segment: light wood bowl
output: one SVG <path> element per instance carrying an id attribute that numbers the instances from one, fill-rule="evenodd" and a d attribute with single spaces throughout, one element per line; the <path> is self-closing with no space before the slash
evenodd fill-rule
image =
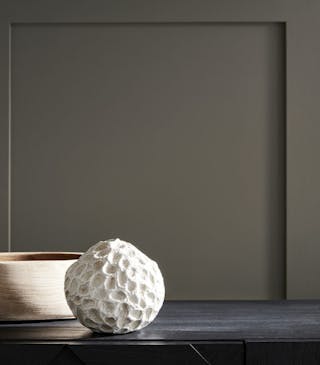
<path id="1" fill-rule="evenodd" d="M 61 319 L 72 318 L 74 317 L 67 304 L 64 293 L 64 278 L 66 270 L 81 256 L 81 253 L 69 252 L 8 252 L 0 254 L 0 321 L 15 321 L 38 320 Z"/>

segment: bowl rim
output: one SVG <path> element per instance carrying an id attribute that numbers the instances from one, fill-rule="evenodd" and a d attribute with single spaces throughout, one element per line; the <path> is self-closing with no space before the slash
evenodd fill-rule
<path id="1" fill-rule="evenodd" d="M 84 252 L 77 252 L 55 251 L 31 251 L 29 252 L 0 252 L 0 264 L 7 264 L 16 263 L 14 264 L 33 262 L 56 262 L 73 261 L 78 259 Z"/>

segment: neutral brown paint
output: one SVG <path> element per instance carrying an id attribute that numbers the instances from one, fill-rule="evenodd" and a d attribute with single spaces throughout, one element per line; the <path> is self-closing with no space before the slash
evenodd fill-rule
<path id="1" fill-rule="evenodd" d="M 265 299 L 287 297 L 317 297 L 317 242 L 320 232 L 315 224 L 319 211 L 316 197 L 318 173 L 309 160 L 317 150 L 317 76 L 315 66 L 320 55 L 309 43 L 316 30 L 316 3 L 311 1 L 308 9 L 296 1 L 271 4 L 265 1 L 185 2 L 163 2 L 161 7 L 152 6 L 157 2 L 139 2 L 121 7 L 119 2 L 107 2 L 87 9 L 81 1 L 73 7 L 55 1 L 55 8 L 44 8 L 40 2 L 24 2 L 12 1 L 2 16 L 0 39 L 3 52 L 11 55 L 11 198 L 11 246 L 13 250 L 82 250 L 99 239 L 116 236 L 133 241 L 148 254 L 158 260 L 166 277 L 168 298 L 252 298 Z M 1 148 L 7 152 L 7 97 L 4 87 L 0 91 L 2 99 Z M 0 188 L 2 243 L 7 238 L 5 202 L 8 198 L 5 177 Z M 9 64 L 1 59 L 0 76 L 6 86 Z M 8 177 L 5 153 L 0 161 L 1 176 Z M 7 21 L 17 23 L 11 26 L 11 51 L 9 51 Z"/>

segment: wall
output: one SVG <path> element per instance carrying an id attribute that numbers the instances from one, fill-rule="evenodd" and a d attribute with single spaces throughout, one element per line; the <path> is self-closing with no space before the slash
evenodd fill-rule
<path id="1" fill-rule="evenodd" d="M 80 1 L 75 8 L 59 3 L 48 9 L 35 0 L 27 6 L 16 0 L 7 3 L 0 20 L 0 48 L 10 56 L 0 61 L 1 101 L 0 149 L 0 228 L 1 248 L 15 251 L 34 250 L 84 250 L 99 240 L 118 237 L 132 242 L 158 262 L 165 276 L 168 299 L 279 299 L 289 297 L 315 297 L 317 292 L 316 276 L 318 270 L 315 245 L 319 236 L 315 228 L 308 228 L 298 210 L 301 205 L 309 222 L 317 221 L 317 205 L 310 200 L 318 184 L 310 178 L 315 171 L 309 163 L 311 151 L 316 152 L 315 106 L 303 93 L 316 77 L 311 68 L 304 68 L 305 76 L 301 77 L 300 47 L 315 61 L 318 53 L 306 45 L 311 37 L 309 27 L 316 23 L 293 3 L 263 4 L 258 8 L 249 0 L 242 6 L 229 0 L 223 5 L 215 1 L 196 7 L 191 1 L 183 7 L 174 8 L 167 3 L 161 8 L 122 6 L 111 1 L 86 9 Z M 296 116 L 305 111 L 303 128 Z M 299 144 L 299 136 L 303 136 L 303 146 Z M 300 179 L 302 170 L 306 179 Z"/>

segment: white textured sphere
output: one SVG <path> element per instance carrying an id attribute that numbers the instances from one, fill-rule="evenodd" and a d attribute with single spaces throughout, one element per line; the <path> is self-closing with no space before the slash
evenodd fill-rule
<path id="1" fill-rule="evenodd" d="M 73 313 L 83 325 L 96 332 L 109 333 L 125 333 L 141 329 L 153 321 L 162 306 L 164 300 L 165 290 L 163 278 L 157 263 L 149 258 L 130 243 L 117 239 L 112 239 L 105 241 L 101 241 L 94 245 L 85 253 L 67 270 L 65 278 L 65 293 L 68 304 Z"/>

